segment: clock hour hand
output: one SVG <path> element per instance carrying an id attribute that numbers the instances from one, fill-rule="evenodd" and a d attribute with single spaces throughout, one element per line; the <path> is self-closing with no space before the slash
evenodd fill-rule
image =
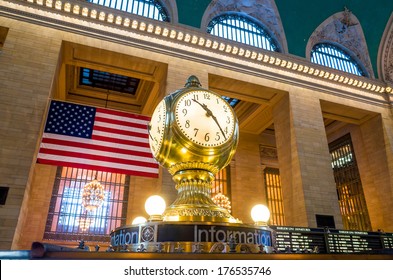
<path id="1" fill-rule="evenodd" d="M 148 133 L 151 139 L 154 141 L 154 140 L 150 132 L 152 127 L 150 122 L 148 125 Z"/>
<path id="2" fill-rule="evenodd" d="M 227 140 L 226 136 L 217 119 L 214 115 L 212 111 L 208 108 L 206 104 L 203 103 L 203 104 L 196 100 L 197 99 L 191 99 L 198 104 L 205 110 L 208 117 L 210 117 L 211 116 L 219 128 L 222 134 L 223 135 L 225 140 Z"/>
<path id="3" fill-rule="evenodd" d="M 196 100 L 197 99 L 192 99 L 192 100 L 201 106 L 206 112 L 208 117 L 213 116 L 213 115 L 212 111 L 208 108 L 206 104 L 203 104 Z"/>

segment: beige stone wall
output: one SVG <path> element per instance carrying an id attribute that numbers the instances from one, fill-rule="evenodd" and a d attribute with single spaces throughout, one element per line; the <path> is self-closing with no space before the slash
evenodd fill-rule
<path id="1" fill-rule="evenodd" d="M 231 178 L 232 215 L 246 223 L 253 223 L 250 213 L 253 206 L 260 203 L 266 204 L 266 194 L 263 182 L 263 176 L 259 153 L 259 140 L 258 136 L 244 133 L 240 133 L 239 140 L 239 144 L 233 161 L 231 165 Z"/>
<path id="2" fill-rule="evenodd" d="M 316 227 L 316 214 L 334 216 L 336 227 L 342 228 L 341 216 L 339 212 L 334 180 L 331 166 L 331 162 L 319 99 L 307 91 L 294 89 L 288 97 L 282 99 L 274 109 L 274 120 L 279 163 L 282 182 L 284 205 L 286 222 L 290 225 Z"/>
<path id="3" fill-rule="evenodd" d="M 142 177 L 132 176 L 130 179 L 130 186 L 128 200 L 127 224 L 131 224 L 133 219 L 138 216 L 142 216 L 148 219 L 149 217 L 145 210 L 145 202 L 148 197 L 152 195 L 159 195 L 163 197 L 167 204 L 169 203 L 170 199 L 170 195 L 163 190 L 161 182 L 160 183 L 161 179 L 150 178 L 146 178 Z M 172 191 L 174 191 L 174 186 Z"/>
<path id="4" fill-rule="evenodd" d="M 0 208 L 0 249 L 10 249 L 12 243 L 19 244 L 18 240 L 22 233 L 21 226 L 26 222 L 27 208 L 22 206 L 22 202 L 26 205 L 30 195 L 30 172 L 31 166 L 35 159 L 36 146 L 39 136 L 44 113 L 46 108 L 59 53 L 60 45 L 60 40 L 53 39 L 55 31 L 45 28 L 38 29 L 31 25 L 0 17 L 0 26 L 9 27 L 9 31 L 0 56 L 0 108 L 1 116 L 0 133 L 1 137 L 0 174 L 0 185 L 10 187 L 6 205 Z"/>
<path id="5" fill-rule="evenodd" d="M 29 200 L 22 205 L 26 210 L 23 226 L 20 226 L 20 235 L 17 242 L 14 245 L 13 249 L 30 249 L 33 242 L 38 241 L 43 241 L 44 234 L 49 207 L 53 188 L 57 170 L 57 167 L 43 164 L 36 164 L 32 179 L 29 195 Z"/>

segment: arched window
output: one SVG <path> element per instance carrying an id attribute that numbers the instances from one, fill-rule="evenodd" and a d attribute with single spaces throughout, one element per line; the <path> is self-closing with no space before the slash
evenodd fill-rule
<path id="1" fill-rule="evenodd" d="M 68 167 L 58 167 L 53 189 L 44 235 L 44 239 L 55 240 L 80 240 L 100 242 L 109 242 L 109 234 L 114 228 L 122 226 L 126 224 L 129 185 L 130 179 L 128 175 Z M 95 177 L 104 188 L 105 197 L 101 206 L 94 210 L 88 210 L 82 205 L 83 187 Z"/>
<path id="2" fill-rule="evenodd" d="M 156 0 L 90 0 L 90 2 L 104 6 L 120 10 L 156 20 L 169 22 L 169 17 L 167 11 L 161 3 Z"/>
<path id="3" fill-rule="evenodd" d="M 278 51 L 278 45 L 274 41 L 272 37 L 258 24 L 250 19 L 237 14 L 226 14 L 215 17 L 209 24 L 207 28 L 207 32 L 213 35 L 238 42 L 272 51 Z"/>
<path id="4" fill-rule="evenodd" d="M 367 76 L 366 72 L 360 67 L 350 55 L 343 50 L 337 46 L 330 44 L 325 43 L 321 43 L 314 46 L 311 52 L 311 62 L 346 72 L 360 76 Z"/>

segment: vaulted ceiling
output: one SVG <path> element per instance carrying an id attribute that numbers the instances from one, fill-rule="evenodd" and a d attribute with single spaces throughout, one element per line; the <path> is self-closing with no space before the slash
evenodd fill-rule
<path id="1" fill-rule="evenodd" d="M 146 115 L 151 115 L 155 105 L 165 94 L 165 81 L 167 73 L 167 65 L 156 61 L 79 45 L 74 43 L 64 42 L 58 78 L 59 82 L 54 97 L 59 99 L 85 103 L 131 111 Z M 310 36 L 323 21 L 335 13 L 343 11 L 344 6 L 350 9 L 362 25 L 372 62 L 376 65 L 379 46 L 383 32 L 393 10 L 393 1 L 375 0 L 372 4 L 361 1 L 346 1 L 342 0 L 326 1 L 315 1 L 307 0 L 291 1 L 277 0 L 276 4 L 281 18 L 287 41 L 289 53 L 305 58 L 305 49 Z M 222 95 L 241 100 L 235 109 L 240 122 L 241 131 L 254 134 L 260 134 L 267 129 L 271 131 L 274 129 L 272 110 L 273 106 L 287 93 L 279 90 L 209 73 L 208 88 Z M 140 81 L 137 91 L 132 95 L 80 85 L 80 70 L 84 67 L 123 76 L 135 78 Z M 339 123 L 360 124 L 374 115 L 372 113 L 327 102 L 321 102 L 322 109 L 326 128 L 335 126 Z M 179 23 L 199 28 L 206 8 L 211 1 L 207 0 L 193 0 L 181 1 L 177 0 L 178 19 Z M 274 0 L 243 0 L 251 3 L 257 1 L 261 2 Z"/>

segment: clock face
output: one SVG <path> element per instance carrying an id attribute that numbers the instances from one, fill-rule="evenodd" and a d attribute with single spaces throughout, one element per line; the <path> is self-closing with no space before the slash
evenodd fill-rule
<path id="1" fill-rule="evenodd" d="M 165 100 L 162 100 L 155 109 L 152 116 L 149 126 L 149 143 L 154 156 L 158 153 L 161 147 L 163 140 L 164 132 L 166 117 L 166 105 Z"/>
<path id="2" fill-rule="evenodd" d="M 195 143 L 205 147 L 215 147 L 223 144 L 230 140 L 233 135 L 235 128 L 235 117 L 232 109 L 228 103 L 220 96 L 208 91 L 199 90 L 186 93 L 178 100 L 175 106 L 175 114 L 176 122 L 182 133 L 190 140 Z"/>

